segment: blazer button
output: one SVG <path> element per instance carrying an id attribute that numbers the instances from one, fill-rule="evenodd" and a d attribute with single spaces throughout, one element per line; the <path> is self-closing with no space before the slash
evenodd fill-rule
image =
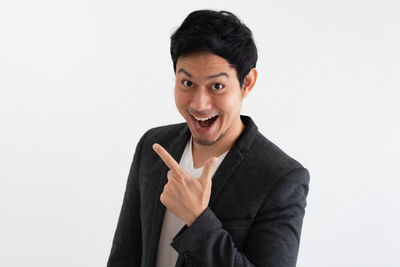
<path id="1" fill-rule="evenodd" d="M 186 262 L 192 266 L 198 266 L 196 259 L 192 256 L 190 257 L 188 257 L 186 261 Z"/>

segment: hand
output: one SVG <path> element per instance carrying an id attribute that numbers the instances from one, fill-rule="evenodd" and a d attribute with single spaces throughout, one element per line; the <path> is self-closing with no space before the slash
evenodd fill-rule
<path id="1" fill-rule="evenodd" d="M 168 180 L 160 197 L 161 202 L 176 216 L 184 220 L 189 227 L 208 206 L 211 193 L 211 173 L 216 164 L 218 158 L 212 157 L 206 161 L 201 177 L 198 179 L 191 177 L 174 159 L 163 147 L 158 144 L 154 144 L 153 149 L 170 169 L 167 174 Z"/>

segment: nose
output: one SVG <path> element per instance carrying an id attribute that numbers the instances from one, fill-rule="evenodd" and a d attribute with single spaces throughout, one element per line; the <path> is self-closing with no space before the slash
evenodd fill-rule
<path id="1" fill-rule="evenodd" d="M 212 99 L 208 91 L 204 88 L 200 88 L 193 94 L 190 105 L 192 109 L 193 109 L 200 112 L 209 110 L 212 106 Z"/>

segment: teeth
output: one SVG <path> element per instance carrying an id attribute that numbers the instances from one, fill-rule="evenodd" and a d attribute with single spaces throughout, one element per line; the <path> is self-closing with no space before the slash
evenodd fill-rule
<path id="1" fill-rule="evenodd" d="M 210 119 L 216 116 L 217 115 L 206 118 L 199 118 L 195 116 L 193 116 L 196 120 L 201 121 L 205 121 Z"/>

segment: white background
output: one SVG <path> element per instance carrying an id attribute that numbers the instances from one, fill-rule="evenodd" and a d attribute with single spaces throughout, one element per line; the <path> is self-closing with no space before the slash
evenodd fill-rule
<path id="1" fill-rule="evenodd" d="M 163 1 L 155 2 L 87 0 L 53 1 L 0 0 L 0 267 L 31 266 L 37 267 L 58 266 L 105 266 L 108 257 L 135 146 L 141 135 L 151 127 L 183 121 L 174 107 L 173 95 L 174 75 L 169 53 L 169 37 L 190 11 L 207 8 L 229 10 L 236 14 L 252 29 L 259 51 L 258 71 L 259 78 L 253 92 L 244 102 L 243 114 L 251 115 L 264 135 L 306 166 L 311 172 L 310 190 L 298 260 L 299 267 L 344 266 L 400 266 L 399 163 L 400 141 L 399 113 L 400 33 L 399 5 L 397 1 L 227 1 Z"/>

